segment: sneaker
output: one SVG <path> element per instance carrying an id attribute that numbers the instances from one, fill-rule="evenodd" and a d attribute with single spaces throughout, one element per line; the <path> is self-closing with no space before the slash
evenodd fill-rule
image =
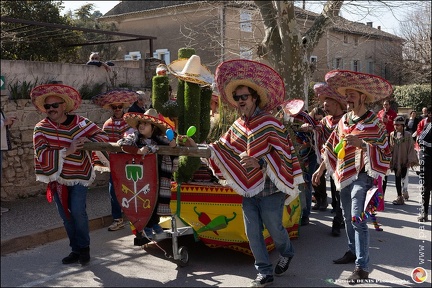
<path id="1" fill-rule="evenodd" d="M 62 259 L 62 263 L 65 264 L 70 264 L 75 263 L 79 261 L 80 255 L 79 253 L 71 252 L 68 256 Z"/>
<path id="2" fill-rule="evenodd" d="M 392 203 L 395 205 L 403 205 L 404 203 L 404 198 L 401 196 L 397 196 L 397 197 Z"/>
<path id="3" fill-rule="evenodd" d="M 417 218 L 418 220 L 418 222 L 428 222 L 428 215 L 424 214 L 422 214 Z"/>
<path id="4" fill-rule="evenodd" d="M 306 217 L 302 217 L 301 220 L 301 226 L 303 226 L 308 225 L 310 221 L 309 218 L 310 217 L 304 216 Z"/>
<path id="5" fill-rule="evenodd" d="M 114 219 L 113 223 L 108 227 L 108 231 L 116 231 L 120 229 L 124 228 L 125 224 L 122 218 L 118 218 L 120 219 Z"/>
<path id="6" fill-rule="evenodd" d="M 407 190 L 406 190 L 402 192 L 403 196 L 404 199 L 407 200 L 409 199 L 409 195 Z"/>
<path id="7" fill-rule="evenodd" d="M 290 263 L 292 259 L 292 257 L 285 257 L 281 256 L 275 268 L 274 274 L 277 276 L 281 276 L 288 270 Z"/>
<path id="8" fill-rule="evenodd" d="M 344 256 L 338 259 L 332 261 L 336 264 L 343 264 L 354 263 L 356 259 L 356 255 L 349 250 L 344 254 Z"/>
<path id="9" fill-rule="evenodd" d="M 163 228 L 158 224 L 154 224 L 156 225 L 152 225 L 154 226 L 152 227 L 154 232 L 157 234 L 160 234 L 164 232 Z"/>
<path id="10" fill-rule="evenodd" d="M 348 277 L 348 283 L 351 284 L 360 283 L 362 279 L 368 279 L 368 275 L 370 274 L 359 267 L 356 267 L 352 274 Z"/>
<path id="11" fill-rule="evenodd" d="M 320 205 L 318 202 L 314 204 L 311 209 L 314 210 L 319 210 L 320 206 Z"/>
<path id="12" fill-rule="evenodd" d="M 250 287 L 264 287 L 273 283 L 274 279 L 275 278 L 271 275 L 264 275 L 259 273 L 256 278 L 256 279 L 252 281 Z"/>
<path id="13" fill-rule="evenodd" d="M 144 230 L 144 236 L 150 239 L 154 238 L 153 237 L 153 229 L 148 227 L 145 227 Z"/>

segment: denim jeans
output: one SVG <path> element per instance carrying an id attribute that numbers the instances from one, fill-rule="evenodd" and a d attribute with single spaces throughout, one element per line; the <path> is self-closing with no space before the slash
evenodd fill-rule
<path id="1" fill-rule="evenodd" d="M 70 219 L 67 218 L 57 193 L 54 193 L 54 198 L 59 213 L 61 217 L 68 236 L 70 242 L 70 246 L 73 252 L 79 253 L 81 248 L 89 247 L 90 243 L 89 227 L 89 223 L 88 216 L 86 210 L 86 199 L 88 188 L 84 186 L 78 184 L 73 186 L 67 186 L 69 195 L 68 196 L 70 215 Z"/>
<path id="2" fill-rule="evenodd" d="M 311 152 L 308 157 L 308 160 L 309 164 L 307 173 L 305 175 L 306 188 L 304 192 L 301 193 L 305 193 L 306 205 L 304 209 L 302 211 L 302 217 L 307 217 L 311 214 L 312 198 L 312 189 L 313 191 L 312 182 L 312 174 L 316 171 L 317 165 L 317 157 L 315 153 Z"/>
<path id="3" fill-rule="evenodd" d="M 373 186 L 373 178 L 367 175 L 368 174 L 363 172 L 358 174 L 358 178 L 352 183 L 340 191 L 341 206 L 344 218 L 349 249 L 356 255 L 355 265 L 365 271 L 368 271 L 369 257 L 369 235 L 367 223 L 367 220 L 359 221 L 352 221 L 352 216 L 360 216 L 364 209 L 364 205 L 367 191 Z"/>
<path id="4" fill-rule="evenodd" d="M 285 194 L 281 192 L 278 192 L 265 197 L 256 196 L 249 198 L 243 197 L 242 205 L 245 229 L 249 242 L 250 247 L 255 259 L 255 267 L 259 273 L 266 275 L 273 275 L 272 263 L 270 261 L 263 234 L 264 226 L 269 232 L 275 245 L 277 251 L 284 257 L 290 257 L 294 256 L 294 250 L 289 238 L 288 231 L 282 226 L 282 219 L 284 206 Z"/>
<path id="5" fill-rule="evenodd" d="M 110 196 L 111 206 L 111 211 L 113 219 L 118 219 L 122 218 L 122 212 L 121 207 L 118 201 L 115 191 L 111 174 L 110 173 L 109 185 L 108 187 Z"/>

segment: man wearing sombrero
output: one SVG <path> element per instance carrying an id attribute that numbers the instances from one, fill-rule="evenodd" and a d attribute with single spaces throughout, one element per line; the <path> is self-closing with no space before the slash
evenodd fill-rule
<path id="1" fill-rule="evenodd" d="M 242 205 L 245 228 L 251 250 L 255 259 L 255 266 L 259 275 L 251 282 L 251 287 L 261 287 L 271 284 L 274 280 L 273 275 L 279 276 L 286 272 L 294 253 L 287 231 L 282 224 L 282 215 L 285 203 L 294 200 L 299 193 L 297 187 L 303 181 L 301 168 L 283 124 L 268 112 L 284 102 L 285 90 L 283 81 L 278 73 L 271 68 L 261 63 L 247 60 L 230 60 L 222 63 L 217 67 L 215 77 L 216 83 L 223 100 L 236 108 L 241 116 L 233 123 L 228 131 L 217 141 L 209 145 L 211 152 L 210 164 L 216 175 L 224 177 L 231 188 L 243 197 Z M 264 226 L 269 232 L 277 250 L 281 256 L 274 270 L 267 251 L 263 235 Z"/>
<path id="2" fill-rule="evenodd" d="M 75 89 L 69 86 L 58 84 L 46 84 L 35 87 L 30 94 L 33 103 L 38 110 L 48 115 L 34 127 L 33 142 L 35 153 L 35 172 L 37 181 L 48 183 L 47 198 L 50 203 L 54 198 L 59 213 L 62 219 L 70 242 L 71 252 L 68 256 L 62 259 L 62 264 L 69 264 L 79 262 L 83 265 L 90 261 L 90 247 L 89 224 L 86 208 L 86 198 L 88 186 L 94 181 L 95 175 L 90 152 L 82 150 L 84 142 L 108 142 L 108 136 L 95 124 L 88 119 L 81 116 L 68 114 L 78 108 L 81 102 L 81 97 Z M 102 162 L 108 163 L 107 153 L 95 152 Z"/>
<path id="3" fill-rule="evenodd" d="M 111 109 L 112 115 L 104 124 L 102 130 L 106 132 L 109 138 L 109 142 L 116 142 L 122 138 L 125 133 L 130 127 L 123 119 L 124 109 L 128 107 L 138 99 L 138 93 L 128 90 L 115 89 L 93 97 L 93 103 L 105 109 Z M 111 212 L 113 219 L 113 223 L 108 227 L 108 231 L 117 231 L 125 226 L 122 215 L 122 210 L 115 193 L 111 175 L 108 186 L 111 206 Z M 102 170 L 109 171 L 109 165 L 108 167 Z"/>
<path id="4" fill-rule="evenodd" d="M 392 87 L 387 81 L 377 76 L 363 73 L 341 70 L 335 70 L 327 73 L 325 77 L 326 82 L 346 99 L 348 112 L 341 119 L 324 145 L 322 154 L 323 160 L 317 171 L 313 174 L 313 181 L 315 185 L 319 184 L 321 176 L 326 169 L 332 175 L 337 189 L 340 193 L 341 205 L 344 217 L 349 249 L 342 258 L 333 261 L 337 264 L 343 264 L 355 262 L 355 270 L 347 279 L 352 285 L 362 279 L 367 279 L 369 275 L 369 236 L 367 222 L 367 216 L 364 209 L 367 191 L 372 187 L 375 179 L 383 178 L 388 172 L 391 155 L 385 127 L 377 117 L 375 113 L 367 109 L 367 104 L 390 96 L 392 92 Z"/>

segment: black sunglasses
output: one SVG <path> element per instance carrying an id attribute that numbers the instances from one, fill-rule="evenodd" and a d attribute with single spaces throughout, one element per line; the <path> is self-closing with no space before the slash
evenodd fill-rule
<path id="1" fill-rule="evenodd" d="M 51 108 L 51 107 L 55 108 L 55 109 L 59 107 L 59 105 L 64 103 L 66 102 L 56 102 L 54 103 L 48 104 L 44 104 L 43 107 L 47 110 Z"/>
<path id="2" fill-rule="evenodd" d="M 251 94 L 244 94 L 240 95 L 234 95 L 233 98 L 237 103 L 240 99 L 244 101 L 248 99 L 249 96 L 251 96 Z"/>
<path id="3" fill-rule="evenodd" d="M 123 105 L 115 106 L 116 105 L 111 105 L 111 107 L 113 110 L 122 109 L 123 109 Z"/>

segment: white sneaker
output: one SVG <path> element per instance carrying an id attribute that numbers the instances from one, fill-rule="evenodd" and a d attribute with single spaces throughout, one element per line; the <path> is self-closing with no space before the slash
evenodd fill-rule
<path id="1" fill-rule="evenodd" d="M 124 228 L 125 224 L 122 218 L 118 218 L 120 219 L 114 219 L 113 223 L 108 227 L 108 231 L 116 231 L 120 229 Z"/>

